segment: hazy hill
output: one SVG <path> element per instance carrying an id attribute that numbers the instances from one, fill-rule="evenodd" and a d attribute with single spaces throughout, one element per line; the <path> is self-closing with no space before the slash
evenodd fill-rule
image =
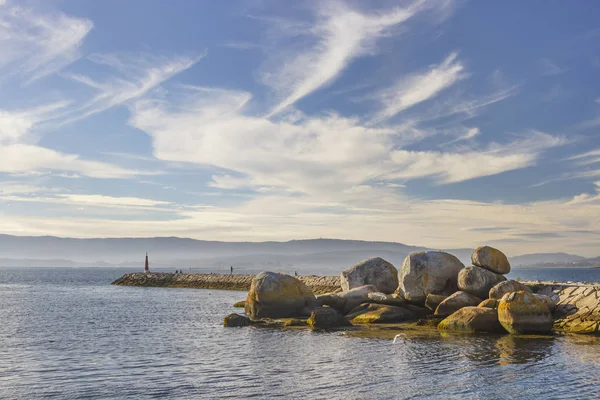
<path id="1" fill-rule="evenodd" d="M 330 270 L 338 271 L 369 257 L 378 256 L 385 258 L 399 268 L 403 260 L 410 252 L 426 250 L 425 247 L 407 245 L 402 243 L 328 239 L 295 240 L 284 242 L 233 242 L 209 241 L 172 237 L 140 238 L 104 238 L 86 239 L 0 235 L 0 266 L 115 266 L 138 267 L 143 264 L 144 254 L 149 252 L 152 266 L 168 268 L 205 268 L 226 270 L 232 265 L 239 271 L 269 268 L 291 270 L 298 269 L 305 273 L 309 271 Z M 580 256 L 563 253 L 541 253 L 511 257 L 512 266 L 539 266 L 575 263 L 580 267 L 595 263 Z M 472 249 L 446 249 L 457 257 L 465 264 L 469 266 Z"/>

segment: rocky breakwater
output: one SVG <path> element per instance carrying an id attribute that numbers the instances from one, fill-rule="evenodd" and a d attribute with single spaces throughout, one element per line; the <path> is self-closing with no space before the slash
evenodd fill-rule
<path id="1" fill-rule="evenodd" d="M 359 263 L 342 272 L 336 286 L 329 286 L 330 292 L 318 295 L 302 279 L 266 271 L 252 278 L 245 306 L 245 315 L 231 314 L 225 318 L 224 326 L 301 326 L 316 329 L 367 329 L 381 324 L 402 326 L 409 322 L 419 325 L 437 326 L 440 331 L 487 332 L 510 334 L 548 334 L 555 332 L 598 333 L 600 328 L 600 285 L 564 284 L 545 282 L 519 282 L 507 279 L 504 275 L 510 272 L 510 264 L 503 252 L 485 245 L 472 253 L 472 266 L 465 267 L 457 258 L 445 252 L 433 251 L 411 253 L 404 261 L 399 271 L 390 263 L 380 258 L 373 258 Z"/>
<path id="2" fill-rule="evenodd" d="M 151 273 L 129 273 L 124 275 L 112 283 L 116 285 L 129 286 L 167 287 L 194 288 L 249 291 L 254 275 L 228 274 L 212 274 L 158 273 L 153 272 Z M 340 278 L 335 276 L 319 276 L 312 275 L 308 276 L 301 276 L 297 278 L 308 286 L 315 293 L 325 293 L 340 290 Z"/>

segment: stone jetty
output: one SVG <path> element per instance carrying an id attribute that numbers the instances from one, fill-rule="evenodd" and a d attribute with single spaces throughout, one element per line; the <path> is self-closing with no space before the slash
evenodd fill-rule
<path id="1" fill-rule="evenodd" d="M 202 289 L 209 289 L 230 290 L 249 291 L 254 275 L 230 274 L 212 274 L 160 273 L 153 272 L 151 273 L 128 273 L 111 283 L 115 285 L 128 286 L 163 287 L 195 288 Z M 341 291 L 340 281 L 340 277 L 336 276 L 326 276 L 308 275 L 296 277 L 301 281 L 307 285 L 313 292 L 314 294 L 318 294 Z"/>

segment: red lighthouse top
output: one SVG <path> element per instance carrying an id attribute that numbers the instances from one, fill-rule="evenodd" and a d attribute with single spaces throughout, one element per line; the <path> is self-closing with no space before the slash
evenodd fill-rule
<path id="1" fill-rule="evenodd" d="M 146 273 L 150 272 L 149 271 L 149 268 L 148 253 L 146 252 L 145 264 L 144 271 Z"/>

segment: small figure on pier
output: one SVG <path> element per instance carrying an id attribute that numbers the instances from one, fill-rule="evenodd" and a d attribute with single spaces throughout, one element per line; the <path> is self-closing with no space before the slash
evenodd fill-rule
<path id="1" fill-rule="evenodd" d="M 230 275 L 233 275 L 233 266 L 231 266 L 230 269 Z"/>
<path id="2" fill-rule="evenodd" d="M 297 271 L 294 271 L 294 274 L 297 278 L 298 274 Z"/>
<path id="3" fill-rule="evenodd" d="M 145 264 L 144 271 L 145 273 L 149 273 L 149 267 L 148 254 L 146 251 Z"/>

